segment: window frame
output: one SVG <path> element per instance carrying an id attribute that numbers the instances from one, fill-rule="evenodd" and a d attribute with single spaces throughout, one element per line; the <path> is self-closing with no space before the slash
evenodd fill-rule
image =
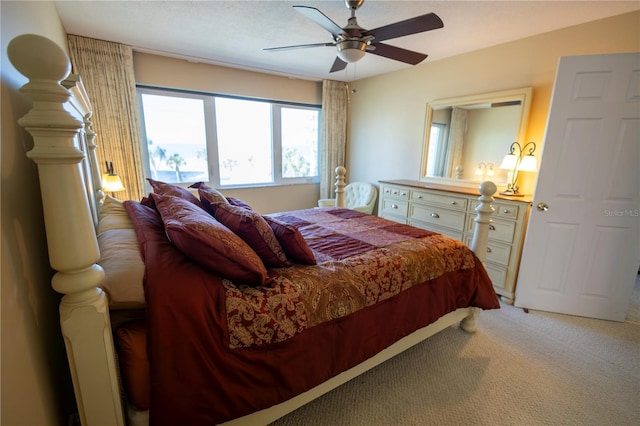
<path id="1" fill-rule="evenodd" d="M 146 94 L 152 95 L 203 100 L 207 156 L 207 165 L 209 177 L 208 185 L 223 189 L 248 188 L 320 183 L 320 171 L 322 136 L 322 110 L 321 105 L 265 99 L 189 90 L 142 85 L 136 85 L 136 92 L 140 117 L 140 126 L 142 145 L 141 147 L 145 177 L 151 177 L 150 161 L 142 96 Z M 215 97 L 248 101 L 269 103 L 271 113 L 271 162 L 273 181 L 263 183 L 223 185 L 220 181 L 217 133 L 215 102 Z M 281 112 L 282 108 L 287 108 L 318 111 L 317 141 L 316 176 L 288 178 L 282 177 L 282 145 Z M 184 181 L 176 184 L 182 186 L 186 186 L 196 182 Z"/>

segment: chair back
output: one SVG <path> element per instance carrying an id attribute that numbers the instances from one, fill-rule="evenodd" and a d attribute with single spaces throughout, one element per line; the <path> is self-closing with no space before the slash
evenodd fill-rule
<path id="1" fill-rule="evenodd" d="M 350 182 L 344 189 L 345 207 L 347 208 L 356 210 L 371 214 L 375 205 L 377 194 L 377 190 L 374 185 L 366 182 Z"/>

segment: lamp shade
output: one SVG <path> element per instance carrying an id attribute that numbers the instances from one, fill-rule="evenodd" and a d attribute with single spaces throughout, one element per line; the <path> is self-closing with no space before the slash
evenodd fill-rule
<path id="1" fill-rule="evenodd" d="M 486 175 L 489 176 L 494 176 L 494 167 L 492 163 L 491 163 L 487 165 Z"/>
<path id="2" fill-rule="evenodd" d="M 367 43 L 356 40 L 346 40 L 337 44 L 337 56 L 345 62 L 350 63 L 357 62 L 365 56 Z"/>
<path id="3" fill-rule="evenodd" d="M 125 189 L 120 178 L 117 174 L 102 174 L 102 187 L 103 191 L 110 192 L 116 192 L 121 191 Z"/>
<path id="4" fill-rule="evenodd" d="M 537 163 L 534 155 L 530 154 L 529 155 L 525 155 L 522 159 L 518 167 L 518 170 L 521 171 L 529 172 L 533 172 L 537 171 Z"/>
<path id="5" fill-rule="evenodd" d="M 514 170 L 518 162 L 518 156 L 514 154 L 506 154 L 500 166 L 501 169 Z"/>

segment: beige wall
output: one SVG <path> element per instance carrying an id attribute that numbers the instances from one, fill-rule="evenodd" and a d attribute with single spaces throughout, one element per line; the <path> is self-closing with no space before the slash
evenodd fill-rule
<path id="1" fill-rule="evenodd" d="M 321 83 L 232 69 L 206 64 L 142 53 L 134 53 L 134 68 L 137 84 L 166 87 L 250 97 L 313 104 L 322 104 L 322 90 Z M 284 191 L 282 187 L 269 187 L 223 190 L 224 194 L 242 199 L 250 204 L 253 208 L 262 213 L 268 213 L 306 208 L 316 206 L 319 195 L 319 184 L 288 185 Z"/>
<path id="2" fill-rule="evenodd" d="M 351 179 L 374 182 L 383 179 L 418 179 L 424 134 L 424 123 L 427 103 L 434 100 L 523 87 L 533 87 L 533 98 L 526 140 L 521 142 L 535 141 L 540 147 L 543 143 L 548 111 L 558 59 L 562 56 L 640 51 L 640 11 L 572 27 L 442 60 L 431 62 L 396 72 L 355 82 L 350 86 L 357 91 L 352 97 L 348 167 Z M 533 191 L 535 183 L 532 177 L 521 185 L 526 192 Z"/>
<path id="3" fill-rule="evenodd" d="M 68 367 L 59 325 L 58 308 L 59 295 L 51 289 L 50 282 L 52 274 L 49 267 L 38 180 L 35 164 L 24 154 L 34 146 L 31 137 L 17 125 L 17 120 L 28 111 L 30 104 L 17 90 L 27 81 L 9 63 L 6 54 L 7 45 L 12 38 L 23 33 L 36 33 L 47 37 L 67 49 L 66 35 L 52 2 L 12 2 L 2 1 L 0 5 L 2 58 L 1 67 L 1 138 L 2 142 L 1 173 L 1 238 L 2 242 L 1 293 L 1 407 L 0 424 L 5 425 L 61 425 L 67 422 L 68 414 L 76 410 Z"/>

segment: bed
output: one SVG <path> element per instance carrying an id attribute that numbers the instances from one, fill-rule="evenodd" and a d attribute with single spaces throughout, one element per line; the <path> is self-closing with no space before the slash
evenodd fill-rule
<path id="1" fill-rule="evenodd" d="M 30 80 L 21 90 L 33 103 L 32 111 L 18 121 L 34 138 L 34 148 L 27 154 L 38 166 L 51 267 L 57 271 L 52 280 L 53 289 L 64 295 L 60 305 L 60 319 L 82 425 L 167 424 L 267 424 L 459 321 L 461 329 L 473 333 L 479 310 L 499 308 L 499 302 L 483 266 L 495 184 L 482 182 L 472 248 L 442 235 L 341 207 L 344 169 L 337 176 L 337 206 L 261 215 L 241 200 L 227 198 L 203 182 L 191 190 L 151 180 L 153 191 L 145 199 L 120 202 L 103 194 L 95 151 L 95 134 L 91 128 L 91 107 L 79 77 L 70 74 L 70 62 L 63 50 L 47 38 L 23 34 L 9 43 L 8 54 L 13 65 Z M 119 270 L 108 259 L 119 256 Z M 114 289 L 124 286 L 124 295 Z"/>

